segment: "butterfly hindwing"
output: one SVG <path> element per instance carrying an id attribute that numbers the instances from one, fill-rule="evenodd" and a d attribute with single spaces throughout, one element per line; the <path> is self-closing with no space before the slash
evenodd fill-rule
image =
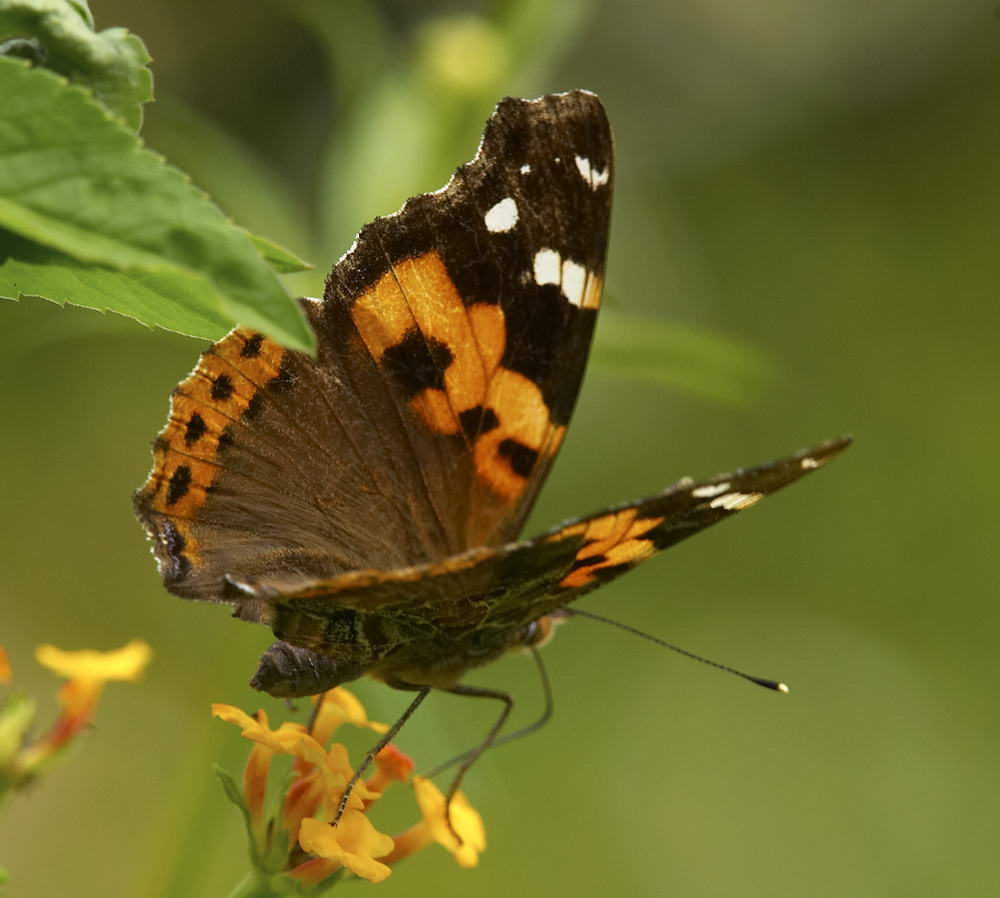
<path id="1" fill-rule="evenodd" d="M 241 584 L 241 589 L 268 604 L 268 620 L 280 638 L 333 658 L 366 650 L 366 667 L 387 679 L 408 681 L 419 670 L 426 672 L 443 663 L 443 681 L 457 671 L 486 662 L 513 645 L 530 640 L 530 625 L 678 542 L 757 503 L 761 499 L 826 464 L 849 445 L 845 437 L 772 463 L 699 481 L 684 480 L 660 494 L 568 522 L 529 541 L 473 550 L 435 563 L 391 571 L 359 570 L 300 588 L 272 578 Z M 443 657 L 440 646 L 448 644 L 450 651 Z"/>
<path id="2" fill-rule="evenodd" d="M 323 301 L 302 301 L 319 343 L 316 361 L 241 328 L 210 348 L 172 397 L 170 419 L 154 445 L 154 468 L 135 500 L 168 589 L 186 597 L 241 602 L 229 579 L 274 575 L 302 584 L 363 568 L 392 569 L 433 562 L 478 546 L 502 545 L 516 536 L 562 439 L 581 381 L 603 281 L 613 165 L 610 131 L 599 99 L 580 91 L 533 100 L 503 100 L 488 123 L 478 154 L 439 191 L 410 199 L 398 213 L 367 225 L 329 276 Z"/>

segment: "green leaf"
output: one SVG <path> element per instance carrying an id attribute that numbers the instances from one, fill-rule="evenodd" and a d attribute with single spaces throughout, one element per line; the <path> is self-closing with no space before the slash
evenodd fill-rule
<path id="1" fill-rule="evenodd" d="M 142 121 L 142 104 L 152 99 L 152 76 L 147 66 L 150 57 L 141 39 L 122 28 L 112 28 L 95 34 L 93 19 L 84 0 L 0 0 L 0 41 L 29 38 L 42 49 L 36 56 L 40 64 L 88 89 L 105 108 L 122 119 L 134 131 L 138 132 Z"/>
<path id="2" fill-rule="evenodd" d="M 276 169 L 254 149 L 209 116 L 173 97 L 161 95 L 149 110 L 142 133 L 147 144 L 184 170 L 202 187 L 207 190 L 226 212 L 250 230 L 266 230 L 269 236 L 285 246 L 294 246 L 316 252 L 310 245 L 310 212 L 284 173 Z"/>
<path id="3" fill-rule="evenodd" d="M 116 270 L 148 287 L 148 275 L 154 275 L 152 289 L 163 298 L 155 303 L 135 301 L 130 285 L 114 291 L 103 307 L 154 325 L 196 336 L 216 337 L 219 324 L 242 324 L 264 331 L 286 346 L 311 352 L 315 342 L 297 305 L 290 300 L 274 273 L 245 232 L 233 224 L 184 174 L 167 165 L 84 93 L 48 71 L 28 67 L 19 60 L 0 58 L 0 213 L 0 227 L 78 261 L 98 266 L 107 278 Z M 51 284 L 22 283 L 4 295 L 40 295 L 58 302 L 77 302 L 73 293 L 51 293 Z M 267 253 L 291 265 L 289 256 L 268 248 Z M 16 257 L 22 264 L 38 266 L 42 259 Z M 199 317 L 212 323 L 210 332 L 190 319 Z M 171 285 L 181 285 L 174 295 Z"/>
<path id="4" fill-rule="evenodd" d="M 312 264 L 303 260 L 288 249 L 251 232 L 245 229 L 241 229 L 251 242 L 263 260 L 276 272 L 280 274 L 287 274 L 310 270 L 315 267 Z"/>
<path id="5" fill-rule="evenodd" d="M 652 319 L 635 318 L 605 309 L 600 316 L 590 364 L 593 369 L 616 376 L 686 391 L 730 405 L 745 405 L 756 400 L 774 377 L 774 366 L 770 359 L 756 348 L 720 335 Z"/>
<path id="6" fill-rule="evenodd" d="M 152 321 L 170 330 L 214 341 L 223 338 L 233 323 L 224 313 L 218 295 L 204 278 L 178 271 L 117 271 L 96 265 L 79 262 L 59 252 L 23 239 L 7 231 L 0 231 L 0 296 L 11 298 L 38 297 L 62 304 L 66 303 L 103 312 L 112 311 L 127 315 L 143 323 Z"/>
<path id="7" fill-rule="evenodd" d="M 256 846 L 250 814 L 245 802 L 242 791 L 231 774 L 218 764 L 214 764 L 213 769 L 223 788 L 225 795 L 240 812 L 243 822 L 251 859 L 257 872 L 261 870 L 261 865 Z M 256 872 L 252 878 L 256 882 Z"/>
<path id="8" fill-rule="evenodd" d="M 220 782 L 227 797 L 240 811 L 243 817 L 248 837 L 252 837 L 249 812 L 246 807 L 242 793 L 233 776 L 219 765 L 215 764 L 213 770 Z"/>
<path id="9" fill-rule="evenodd" d="M 7 699 L 0 711 L 0 767 L 4 766 L 21 747 L 27 732 L 34 718 L 36 704 L 33 699 L 18 693 L 13 693 Z"/>

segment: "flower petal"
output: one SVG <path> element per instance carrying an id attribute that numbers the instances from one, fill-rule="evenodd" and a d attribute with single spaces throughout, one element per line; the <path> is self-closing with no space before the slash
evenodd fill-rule
<path id="1" fill-rule="evenodd" d="M 253 835 L 258 851 L 263 853 L 266 845 L 267 821 L 264 814 L 267 780 L 271 762 L 274 753 L 269 747 L 256 742 L 251 751 L 244 769 L 243 778 L 243 790 L 246 808 L 250 818 Z"/>
<path id="2" fill-rule="evenodd" d="M 38 662 L 60 676 L 102 682 L 117 680 L 135 681 L 140 677 L 151 658 L 152 649 L 145 641 L 136 639 L 118 649 L 106 652 L 93 650 L 65 651 L 50 645 L 41 645 L 36 650 L 35 657 Z"/>
<path id="3" fill-rule="evenodd" d="M 458 864 L 468 869 L 477 865 L 479 853 L 486 848 L 485 831 L 481 817 L 469 803 L 461 791 L 455 793 L 451 803 L 450 816 L 454 832 L 448 822 L 449 810 L 444 796 L 430 780 L 417 776 L 413 781 L 415 795 L 423 817 L 430 827 L 433 838 L 450 851 Z"/>
<path id="4" fill-rule="evenodd" d="M 275 730 L 271 730 L 266 712 L 259 710 L 256 718 L 236 707 L 221 703 L 213 703 L 211 707 L 212 715 L 240 727 L 242 736 L 265 745 L 280 754 L 293 754 L 298 744 L 306 735 L 305 727 L 297 723 L 287 722 L 283 723 Z"/>
<path id="5" fill-rule="evenodd" d="M 296 880 L 304 886 L 316 885 L 329 877 L 340 868 L 340 863 L 323 857 L 310 857 L 309 859 L 289 871 L 288 875 Z"/>
<path id="6" fill-rule="evenodd" d="M 405 782 L 408 778 L 415 766 L 414 761 L 407 755 L 398 749 L 394 744 L 390 743 L 383 748 L 375 758 L 376 771 L 367 781 L 368 788 L 381 793 L 392 781 Z"/>
<path id="7" fill-rule="evenodd" d="M 347 810 L 336 827 L 314 818 L 305 818 L 300 826 L 299 842 L 303 849 L 313 854 L 340 862 L 356 875 L 375 883 L 383 881 L 392 871 L 385 865 L 374 859 L 387 855 L 393 850 L 394 844 L 391 838 L 377 831 L 365 815 L 359 811 Z"/>
<path id="8" fill-rule="evenodd" d="M 319 742 L 325 744 L 338 726 L 344 723 L 350 723 L 356 726 L 368 728 L 380 734 L 384 733 L 389 729 L 385 724 L 369 721 L 364 707 L 354 695 L 343 687 L 336 687 L 315 698 L 320 704 L 313 723 L 312 733 Z"/>
<path id="9" fill-rule="evenodd" d="M 393 837 L 394 845 L 393 851 L 382 859 L 384 863 L 391 866 L 433 843 L 434 839 L 429 825 L 425 820 L 421 820 L 400 834 Z"/>

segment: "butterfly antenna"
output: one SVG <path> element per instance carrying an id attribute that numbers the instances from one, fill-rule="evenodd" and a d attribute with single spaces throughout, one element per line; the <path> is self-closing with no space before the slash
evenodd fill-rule
<path id="1" fill-rule="evenodd" d="M 533 722 L 517 730 L 496 739 L 491 743 L 490 750 L 494 749 L 502 745 L 510 743 L 536 732 L 549 722 L 554 712 L 554 699 L 550 681 L 541 654 L 534 646 L 528 647 L 536 663 L 542 685 L 544 700 L 544 709 L 541 715 Z M 472 756 L 476 752 L 474 748 L 453 757 L 441 763 L 421 775 L 426 778 L 433 778 L 448 769 Z"/>
<path id="2" fill-rule="evenodd" d="M 674 645 L 627 624 L 592 612 L 579 609 L 563 608 L 559 610 L 569 616 L 588 618 L 620 629 L 650 641 L 660 646 L 671 650 L 684 656 L 712 667 L 735 675 L 764 688 L 783 693 L 788 693 L 789 689 L 787 685 L 779 681 L 753 676 L 733 668 L 711 660 Z"/>

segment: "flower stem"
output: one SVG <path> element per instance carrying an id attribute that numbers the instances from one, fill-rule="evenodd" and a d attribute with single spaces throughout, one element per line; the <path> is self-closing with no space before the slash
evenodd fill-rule
<path id="1" fill-rule="evenodd" d="M 271 888 L 268 878 L 251 871 L 227 896 L 227 898 L 274 898 L 278 894 Z"/>

